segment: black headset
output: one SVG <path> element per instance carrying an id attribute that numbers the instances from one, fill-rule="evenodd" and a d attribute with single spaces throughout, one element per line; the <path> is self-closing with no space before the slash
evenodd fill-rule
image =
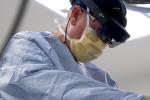
<path id="1" fill-rule="evenodd" d="M 99 7 L 95 2 L 92 1 L 94 0 L 81 0 L 86 6 L 87 7 L 89 8 L 92 13 L 93 16 L 102 23 L 103 27 L 101 31 L 97 33 L 97 34 L 103 42 L 107 43 L 109 46 L 110 47 L 112 48 L 126 41 L 130 36 L 123 26 L 120 24 L 113 18 L 108 15 L 104 12 L 102 12 L 102 11 Z"/>

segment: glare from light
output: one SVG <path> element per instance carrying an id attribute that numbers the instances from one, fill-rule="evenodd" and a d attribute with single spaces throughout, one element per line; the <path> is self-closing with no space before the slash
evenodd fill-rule
<path id="1" fill-rule="evenodd" d="M 129 33 L 131 36 L 130 40 L 141 38 L 146 36 L 150 35 L 150 19 L 144 15 L 142 13 L 129 10 L 127 10 L 127 21 L 128 19 L 127 23 L 128 21 L 127 26 L 126 28 Z M 150 13 L 148 13 L 146 14 L 150 16 Z"/>
<path id="2" fill-rule="evenodd" d="M 65 10 L 69 10 L 71 6 L 70 2 L 68 1 L 70 0 L 35 0 L 37 1 L 48 8 L 59 14 L 64 17 L 66 17 L 67 14 L 63 12 L 61 11 L 65 9 Z"/>
<path id="3" fill-rule="evenodd" d="M 127 30 L 131 36 L 132 37 L 128 40 L 132 40 L 144 37 L 150 35 L 150 18 L 147 17 L 142 14 L 142 13 L 129 10 L 127 10 L 127 19 L 128 21 L 126 29 L 127 29 Z M 59 14 L 64 17 L 68 16 L 67 15 L 67 13 L 64 13 L 62 12 L 64 9 L 69 10 L 71 7 L 69 0 L 35 0 L 37 1 L 43 5 L 47 7 L 52 10 L 58 14 Z M 150 15 L 150 13 L 146 13 L 148 14 L 149 17 Z M 146 8 L 149 5 L 145 5 Z M 141 6 L 144 7 L 144 5 Z"/>
<path id="4" fill-rule="evenodd" d="M 150 8 L 150 4 L 137 4 L 136 6 L 140 7 L 149 8 Z"/>

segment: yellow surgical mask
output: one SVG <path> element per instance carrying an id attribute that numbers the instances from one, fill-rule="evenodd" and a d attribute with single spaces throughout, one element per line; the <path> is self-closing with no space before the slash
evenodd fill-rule
<path id="1" fill-rule="evenodd" d="M 91 61 L 95 59 L 101 55 L 103 51 L 104 47 L 105 49 L 106 44 L 102 42 L 98 36 L 97 38 L 96 31 L 90 27 L 89 27 L 87 28 L 86 29 L 80 39 L 76 40 L 72 40 L 70 43 L 70 45 L 71 51 L 78 61 L 82 62 L 83 63 Z"/>
<path id="2" fill-rule="evenodd" d="M 102 54 L 103 50 L 106 46 L 106 44 L 97 36 L 97 32 L 89 26 L 89 16 L 87 13 L 87 24 L 85 29 L 80 39 L 72 40 L 70 42 L 70 47 L 71 51 L 78 61 L 84 63 L 91 61 L 97 58 Z M 87 7 L 87 11 L 89 12 L 89 10 Z"/>
<path id="3" fill-rule="evenodd" d="M 87 14 L 87 24 L 83 33 L 82 34 L 81 38 L 79 39 L 71 39 L 70 37 L 66 36 L 67 38 L 70 42 L 70 48 L 71 52 L 76 59 L 80 62 L 85 63 L 93 60 L 97 58 L 102 54 L 103 50 L 106 46 L 106 44 L 101 40 L 100 39 L 97 35 L 97 32 L 89 26 L 89 17 Z M 60 33 L 64 35 L 65 37 L 65 34 L 64 29 L 63 31 L 61 27 L 57 28 L 59 29 Z"/>

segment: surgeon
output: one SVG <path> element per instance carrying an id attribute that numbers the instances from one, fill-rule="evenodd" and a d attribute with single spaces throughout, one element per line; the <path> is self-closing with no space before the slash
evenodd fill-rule
<path id="1" fill-rule="evenodd" d="M 119 0 L 70 0 L 72 6 L 64 23 L 57 28 L 55 32 L 20 32 L 15 34 L 12 38 L 7 46 L 4 51 L 0 61 L 0 97 L 4 100 L 150 100 L 150 98 L 141 94 L 134 93 L 125 91 L 118 89 L 118 88 L 114 80 L 112 80 L 108 73 L 89 62 L 99 57 L 102 53 L 104 49 L 108 46 L 112 48 L 120 44 L 125 42 L 130 36 L 125 29 L 127 22 L 126 17 L 126 9 L 123 2 Z"/>

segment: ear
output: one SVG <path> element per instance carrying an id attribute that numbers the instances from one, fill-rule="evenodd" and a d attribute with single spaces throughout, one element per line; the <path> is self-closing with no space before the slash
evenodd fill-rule
<path id="1" fill-rule="evenodd" d="M 79 17 L 82 13 L 82 12 L 81 8 L 77 5 L 75 5 L 72 9 L 70 17 L 70 20 L 71 24 L 75 26 L 77 24 Z"/>

